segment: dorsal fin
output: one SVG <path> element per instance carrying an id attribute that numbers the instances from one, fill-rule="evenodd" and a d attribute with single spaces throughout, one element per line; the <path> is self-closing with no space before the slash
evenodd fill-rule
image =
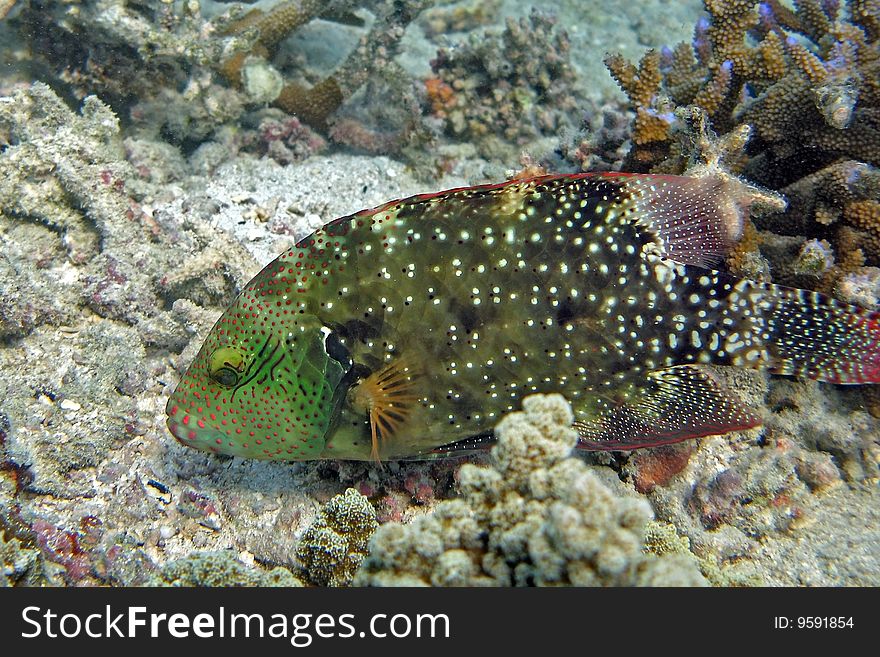
<path id="1" fill-rule="evenodd" d="M 730 253 L 741 237 L 750 206 L 755 202 L 764 199 L 766 194 L 731 176 L 718 174 L 694 178 L 664 175 L 635 175 L 621 176 L 622 189 L 627 216 L 656 235 L 661 255 L 681 263 L 709 267 L 714 266 Z"/>

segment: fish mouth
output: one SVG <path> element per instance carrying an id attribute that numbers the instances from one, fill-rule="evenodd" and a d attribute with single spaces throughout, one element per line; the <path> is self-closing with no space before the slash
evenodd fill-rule
<path id="1" fill-rule="evenodd" d="M 192 425 L 191 417 L 183 411 L 172 397 L 167 402 L 165 411 L 167 416 L 166 424 L 170 432 L 179 443 L 187 446 L 200 448 L 200 444 L 208 444 L 209 440 L 208 433 L 204 428 L 198 428 Z"/>
<path id="2" fill-rule="evenodd" d="M 198 438 L 197 431 L 186 426 L 176 418 L 169 414 L 166 424 L 170 432 L 175 438 L 179 442 L 184 445 L 193 446 Z"/>
<path id="3" fill-rule="evenodd" d="M 207 426 L 203 428 L 196 428 L 189 426 L 183 421 L 178 420 L 176 417 L 170 415 L 165 422 L 170 432 L 179 443 L 188 447 L 210 452 L 217 453 L 222 452 L 221 447 L 224 443 L 225 434 Z"/>

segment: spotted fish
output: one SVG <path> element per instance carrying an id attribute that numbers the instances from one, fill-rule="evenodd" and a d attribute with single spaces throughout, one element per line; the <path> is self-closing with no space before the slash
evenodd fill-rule
<path id="1" fill-rule="evenodd" d="M 839 383 L 880 382 L 880 316 L 815 293 L 732 277 L 714 268 L 738 241 L 750 199 L 744 184 L 712 176 L 693 178 L 656 175 L 584 174 L 540 177 L 411 197 L 332 221 L 285 252 L 249 282 L 214 327 L 166 405 L 171 433 L 185 445 L 217 453 L 275 460 L 432 458 L 478 450 L 491 443 L 493 425 L 531 393 L 562 392 L 572 403 L 583 450 L 628 450 L 754 427 L 761 419 L 715 380 L 704 364 L 732 365 Z"/>

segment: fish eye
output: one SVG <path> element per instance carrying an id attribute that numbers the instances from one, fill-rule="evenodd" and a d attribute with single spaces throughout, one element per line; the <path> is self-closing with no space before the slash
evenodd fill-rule
<path id="1" fill-rule="evenodd" d="M 209 358 L 208 369 L 208 373 L 211 379 L 222 387 L 231 388 L 237 385 L 245 368 L 244 357 L 238 350 L 227 347 L 223 347 L 214 351 Z"/>
<path id="2" fill-rule="evenodd" d="M 239 376 L 238 372 L 228 367 L 223 367 L 215 372 L 211 372 L 211 378 L 217 383 L 224 387 L 231 388 L 238 384 Z"/>

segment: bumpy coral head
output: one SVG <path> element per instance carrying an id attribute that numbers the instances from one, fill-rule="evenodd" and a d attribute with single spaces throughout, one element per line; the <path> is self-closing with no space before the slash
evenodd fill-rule
<path id="1" fill-rule="evenodd" d="M 324 450 L 326 435 L 337 410 L 340 384 L 351 364 L 344 349 L 335 349 L 330 332 L 307 309 L 306 303 L 287 282 L 285 264 L 276 260 L 254 279 L 216 323 L 195 359 L 167 403 L 168 428 L 182 444 L 207 451 L 251 458 L 302 460 L 319 458 Z"/>

